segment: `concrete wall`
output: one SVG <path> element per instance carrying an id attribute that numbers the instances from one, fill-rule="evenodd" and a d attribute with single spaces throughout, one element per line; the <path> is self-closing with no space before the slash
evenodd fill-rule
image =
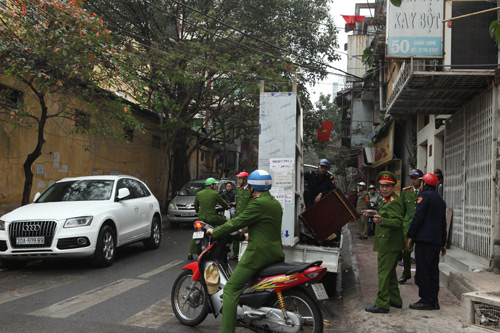
<path id="1" fill-rule="evenodd" d="M 435 130 L 435 120 L 436 116 L 433 115 L 429 116 L 429 124 L 424 123 L 425 116 L 419 115 L 417 119 L 417 168 L 421 169 L 424 173 L 433 172 L 435 168 L 443 169 L 444 159 L 443 151 L 444 145 L 444 130 L 445 126 L 441 126 L 439 129 Z M 445 116 L 440 115 L 439 118 L 447 118 Z"/>

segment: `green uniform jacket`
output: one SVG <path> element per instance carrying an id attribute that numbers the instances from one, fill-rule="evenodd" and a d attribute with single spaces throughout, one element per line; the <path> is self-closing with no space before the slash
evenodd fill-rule
<path id="1" fill-rule="evenodd" d="M 390 197 L 383 200 L 379 207 L 378 213 L 382 218 L 382 223 L 378 223 L 375 230 L 375 237 L 373 250 L 379 252 L 386 252 L 401 251 L 404 249 L 403 224 L 404 208 L 403 203 L 397 194 L 393 193 Z"/>
<path id="2" fill-rule="evenodd" d="M 244 227 L 248 227 L 248 245 L 238 265 L 251 269 L 259 269 L 274 263 L 285 260 L 281 240 L 282 208 L 280 204 L 268 191 L 262 193 L 258 198 L 251 200 L 245 210 L 237 217 L 214 229 L 213 234 L 214 238 L 220 238 Z"/>
<path id="3" fill-rule="evenodd" d="M 209 223 L 217 221 L 220 217 L 217 213 L 215 208 L 217 203 L 218 203 L 227 210 L 229 207 L 225 200 L 221 196 L 218 192 L 214 190 L 207 186 L 206 188 L 198 192 L 195 199 L 194 206 L 195 210 L 198 214 L 199 218 L 204 220 Z"/>
<path id="4" fill-rule="evenodd" d="M 236 192 L 236 207 L 234 217 L 236 217 L 240 215 L 248 205 L 252 196 L 249 188 L 247 184 L 246 187 L 247 188 L 237 187 Z"/>
<path id="5" fill-rule="evenodd" d="M 369 209 L 371 208 L 370 201 L 369 193 L 366 189 L 358 193 L 358 198 L 356 207 L 359 213 L 361 214 L 361 211 L 364 210 Z"/>
<path id="6" fill-rule="evenodd" d="M 401 198 L 403 202 L 405 210 L 405 213 L 403 221 L 403 230 L 405 237 L 409 229 L 415 213 L 416 205 L 416 201 L 418 197 L 417 193 L 412 186 L 403 188 L 401 195 Z"/>

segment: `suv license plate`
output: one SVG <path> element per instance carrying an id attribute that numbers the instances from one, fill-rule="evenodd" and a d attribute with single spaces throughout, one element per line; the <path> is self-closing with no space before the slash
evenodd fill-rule
<path id="1" fill-rule="evenodd" d="M 40 245 L 45 243 L 44 237 L 17 237 L 16 240 L 16 245 Z"/>
<path id="2" fill-rule="evenodd" d="M 193 234 L 193 239 L 200 239 L 204 237 L 204 231 L 195 231 Z"/>
<path id="3" fill-rule="evenodd" d="M 327 293 L 322 283 L 314 283 L 312 284 L 311 285 L 314 292 L 314 293 L 318 300 L 324 300 L 329 298 Z"/>

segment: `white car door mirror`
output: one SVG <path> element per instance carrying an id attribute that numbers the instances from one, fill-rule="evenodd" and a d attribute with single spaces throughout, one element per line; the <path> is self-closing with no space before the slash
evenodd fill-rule
<path id="1" fill-rule="evenodd" d="M 37 202 L 35 201 L 42 195 L 40 194 L 42 193 L 38 192 L 34 195 L 33 202 Z"/>
<path id="2" fill-rule="evenodd" d="M 130 190 L 127 188 L 121 188 L 118 191 L 118 193 L 117 198 L 119 202 L 130 195 Z"/>

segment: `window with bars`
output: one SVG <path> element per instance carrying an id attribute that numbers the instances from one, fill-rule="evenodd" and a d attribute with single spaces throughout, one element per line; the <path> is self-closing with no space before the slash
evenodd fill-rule
<path id="1" fill-rule="evenodd" d="M 0 108 L 3 109 L 17 109 L 19 108 L 21 103 L 22 103 L 22 92 L 20 91 L 0 84 Z"/>

